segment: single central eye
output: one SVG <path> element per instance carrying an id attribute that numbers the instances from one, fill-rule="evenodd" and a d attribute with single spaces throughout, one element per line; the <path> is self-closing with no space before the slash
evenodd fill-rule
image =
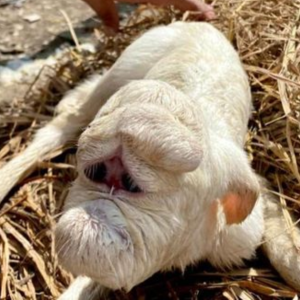
<path id="1" fill-rule="evenodd" d="M 136 184 L 133 179 L 132 179 L 128 173 L 124 173 L 122 176 L 121 181 L 122 179 L 122 184 L 125 190 L 132 193 L 137 193 L 141 192 L 141 190 Z"/>
<path id="2" fill-rule="evenodd" d="M 94 164 L 88 167 L 84 170 L 84 175 L 85 173 L 86 177 L 95 182 L 103 182 L 107 174 L 107 170 L 105 164 L 103 163 L 97 163 L 99 164 Z"/>

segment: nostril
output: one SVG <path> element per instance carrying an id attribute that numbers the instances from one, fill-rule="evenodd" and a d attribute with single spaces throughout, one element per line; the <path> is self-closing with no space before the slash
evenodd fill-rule
<path id="1" fill-rule="evenodd" d="M 122 176 L 122 184 L 124 189 L 129 192 L 133 193 L 137 193 L 141 192 L 141 190 L 136 184 L 133 179 L 132 179 L 128 173 L 124 173 Z"/>
<path id="2" fill-rule="evenodd" d="M 95 182 L 103 182 L 107 174 L 107 170 L 105 164 L 103 163 L 96 163 L 98 164 L 94 164 L 86 168 L 84 171 L 85 176 L 91 180 Z"/>

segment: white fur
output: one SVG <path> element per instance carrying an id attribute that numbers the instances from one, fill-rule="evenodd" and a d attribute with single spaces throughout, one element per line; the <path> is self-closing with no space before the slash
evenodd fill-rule
<path id="1" fill-rule="evenodd" d="M 210 211 L 213 204 L 230 190 L 249 185 L 251 189 L 258 189 L 258 182 L 252 171 L 242 148 L 251 108 L 251 98 L 247 78 L 236 53 L 222 34 L 208 24 L 191 24 L 177 23 L 166 27 L 160 27 L 145 34 L 125 52 L 126 61 L 122 58 L 115 64 L 121 68 L 121 62 L 131 67 L 131 72 L 125 75 L 136 78 L 133 74 L 141 71 L 134 68 L 141 52 L 146 57 L 153 54 L 153 40 L 148 38 L 156 34 L 156 49 L 164 53 L 139 80 L 133 80 L 116 91 L 101 109 L 94 120 L 80 137 L 78 153 L 78 166 L 79 176 L 71 189 L 66 201 L 65 212 L 56 229 L 57 247 L 61 263 L 76 275 L 86 275 L 110 289 L 130 289 L 159 270 L 166 270 L 176 267 L 183 269 L 190 264 L 206 258 L 219 267 L 229 267 L 242 264 L 243 259 L 251 258 L 262 238 L 264 228 L 262 202 L 258 201 L 251 215 L 242 224 L 227 226 L 221 208 L 213 221 Z M 84 175 L 83 171 L 86 165 L 94 161 L 103 161 L 118 149 L 122 148 L 122 159 L 132 176 L 145 193 L 132 196 L 119 192 L 109 195 L 106 188 L 90 182 Z M 106 221 L 102 221 L 102 213 L 109 219 L 113 213 L 119 225 L 107 226 Z M 170 44 L 166 45 L 167 52 L 157 42 L 167 38 Z M 98 227 L 90 228 L 95 217 L 95 211 L 98 211 Z M 111 71 L 112 83 L 118 86 L 115 80 L 119 73 L 113 73 L 114 66 Z M 101 99 L 101 83 L 94 93 L 98 93 Z M 103 205 L 108 201 L 112 204 L 105 209 Z M 114 227 L 119 226 L 120 236 Z"/>

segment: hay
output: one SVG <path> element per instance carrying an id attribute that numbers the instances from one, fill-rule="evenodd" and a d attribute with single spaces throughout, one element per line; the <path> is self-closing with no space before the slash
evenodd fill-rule
<path id="1" fill-rule="evenodd" d="M 300 158 L 299 123 L 300 101 L 300 48 L 299 44 L 300 30 L 300 4 L 293 0 L 216 0 L 214 4 L 219 17 L 213 23 L 225 33 L 238 50 L 250 78 L 254 103 L 254 110 L 246 146 L 257 172 L 269 180 L 271 192 L 279 196 L 280 201 L 289 207 L 284 212 L 287 222 L 292 222 L 287 211 L 291 210 L 299 216 L 300 175 L 298 167 Z M 75 177 L 75 145 L 68 145 L 63 149 L 58 149 L 50 155 L 46 161 L 40 163 L 34 173 L 18 185 L 1 207 L 0 212 L 0 258 L 1 262 L 0 285 L 0 299 L 55 299 L 71 281 L 71 276 L 58 266 L 53 244 L 53 227 L 55 220 L 61 209 L 68 185 Z M 67 54 L 55 68 L 45 68 L 30 88 L 26 96 L 1 108 L 0 125 L 0 166 L 24 150 L 32 138 L 34 132 L 52 118 L 54 109 L 64 93 L 90 74 L 96 72 L 103 72 L 112 65 L 121 52 L 138 34 L 155 25 L 188 17 L 169 10 L 155 10 L 151 8 L 140 7 L 123 26 L 120 34 L 114 38 L 106 38 L 99 29 L 95 33 L 99 40 L 100 48 L 96 55 L 74 50 Z M 128 296 L 121 292 L 115 293 L 115 299 L 216 299 L 220 298 L 235 299 L 266 299 L 282 297 L 295 298 L 295 293 L 287 287 L 265 261 L 249 262 L 249 267 L 242 270 L 220 273 L 203 264 L 198 268 L 190 268 L 183 277 L 178 273 L 159 274 L 137 287 Z"/>

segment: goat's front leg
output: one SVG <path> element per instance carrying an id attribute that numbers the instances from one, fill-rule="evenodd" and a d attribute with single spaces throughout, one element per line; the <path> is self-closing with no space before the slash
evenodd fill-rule
<path id="1" fill-rule="evenodd" d="M 103 287 L 91 279 L 87 277 L 79 276 L 74 281 L 69 287 L 58 299 L 59 300 L 107 300 L 109 295 L 109 290 Z"/>

